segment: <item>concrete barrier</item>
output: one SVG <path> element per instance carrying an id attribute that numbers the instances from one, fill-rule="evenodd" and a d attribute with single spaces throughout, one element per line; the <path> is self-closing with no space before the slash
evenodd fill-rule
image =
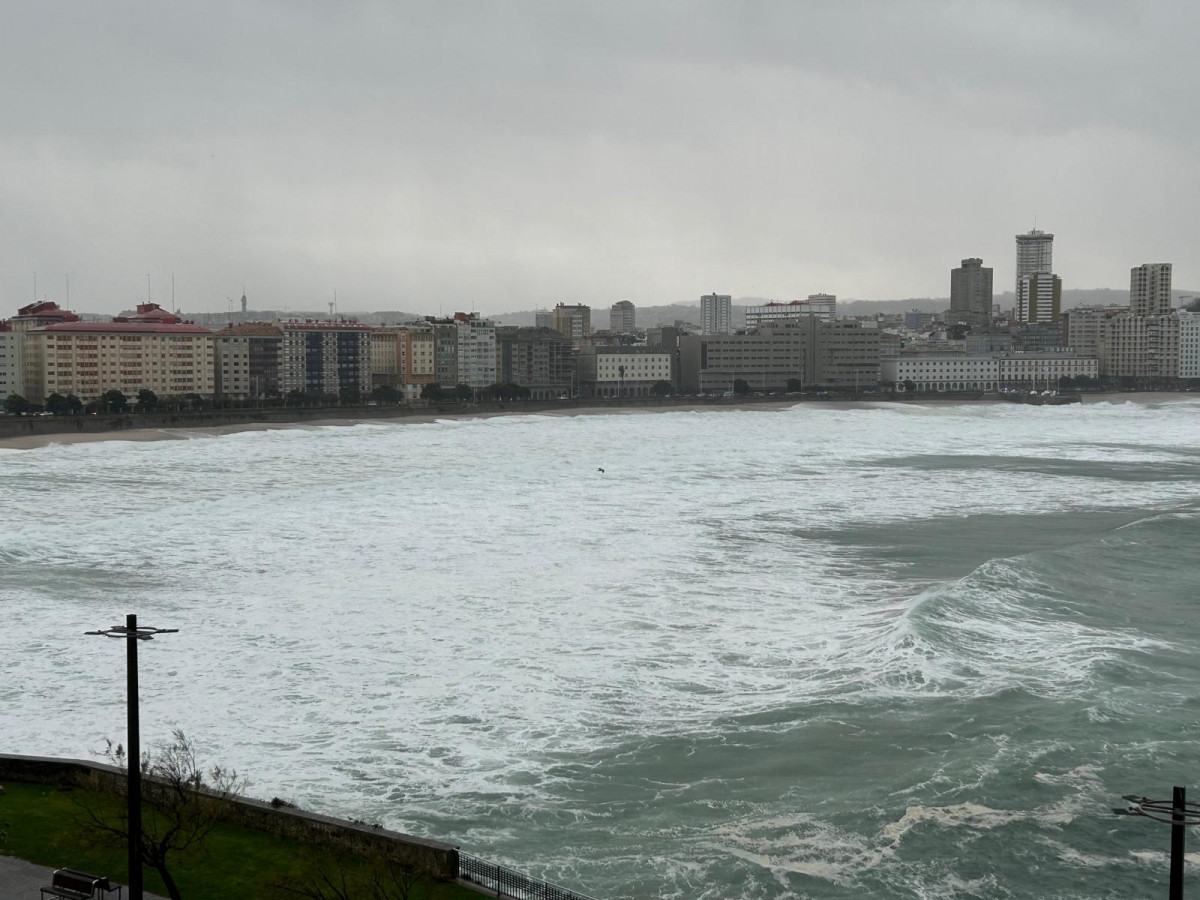
<path id="1" fill-rule="evenodd" d="M 303 843 L 318 845 L 360 857 L 383 856 L 438 880 L 455 880 L 459 873 L 459 849 L 452 845 L 305 811 L 246 798 L 236 798 L 224 805 L 218 818 L 229 823 Z M 89 761 L 35 756 L 0 754 L 0 782 L 4 781 L 84 788 L 112 794 L 123 794 L 126 773 L 119 768 Z"/>

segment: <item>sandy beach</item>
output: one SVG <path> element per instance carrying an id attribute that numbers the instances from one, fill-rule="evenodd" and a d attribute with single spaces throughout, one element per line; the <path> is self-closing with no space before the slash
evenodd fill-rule
<path id="1" fill-rule="evenodd" d="M 105 432 L 22 435 L 0 439 L 0 450 L 32 450 L 50 446 L 108 441 L 142 442 L 212 438 L 245 432 L 304 429 L 371 424 L 404 425 L 429 424 L 446 419 L 477 419 L 510 416 L 530 416 L 564 417 L 600 415 L 633 415 L 684 412 L 776 411 L 789 408 L 801 402 L 814 409 L 831 410 L 894 408 L 898 401 L 811 401 L 781 400 L 716 406 L 704 404 L 650 407 L 607 407 L 603 406 L 535 411 L 511 410 L 474 413 L 436 413 L 372 418 L 332 417 L 300 422 L 261 423 L 171 428 L 144 428 Z M 1124 403 L 1147 404 L 1170 402 L 1200 401 L 1200 394 L 1144 392 L 1140 393 L 1083 394 L 1082 403 Z M 901 405 L 916 404 L 968 404 L 1003 402 L 995 398 L 983 400 L 966 400 L 953 398 L 923 397 L 919 400 L 900 401 Z"/>
<path id="2" fill-rule="evenodd" d="M 633 407 L 590 407 L 535 411 L 511 410 L 474 413 L 435 413 L 371 418 L 333 417 L 286 423 L 261 423 L 173 428 L 138 428 L 107 432 L 22 435 L 0 439 L 0 450 L 32 450 L 54 445 L 89 443 L 103 441 L 122 441 L 141 442 L 214 438 L 238 433 L 277 430 L 311 429 L 320 427 L 366 425 L 417 425 L 452 419 L 481 419 L 512 416 L 526 416 L 567 417 L 589 415 L 632 415 L 687 411 L 719 412 L 745 410 L 777 410 L 791 407 L 796 401 L 774 402 L 715 406 L 703 405 L 685 405 L 643 408 Z M 822 408 L 835 407 L 862 407 L 863 403 L 821 403 Z"/>

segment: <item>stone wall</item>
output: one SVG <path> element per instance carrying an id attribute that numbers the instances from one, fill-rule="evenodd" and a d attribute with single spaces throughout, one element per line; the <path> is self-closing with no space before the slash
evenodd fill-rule
<path id="1" fill-rule="evenodd" d="M 380 855 L 440 880 L 452 880 L 458 877 L 458 848 L 448 844 L 247 798 L 239 798 L 226 805 L 220 818 L 233 824 L 303 843 L 313 844 L 361 857 Z M 108 765 L 86 761 L 32 756 L 0 754 L 0 783 L 6 781 L 86 788 L 114 794 L 122 792 L 125 776 L 122 770 Z"/>

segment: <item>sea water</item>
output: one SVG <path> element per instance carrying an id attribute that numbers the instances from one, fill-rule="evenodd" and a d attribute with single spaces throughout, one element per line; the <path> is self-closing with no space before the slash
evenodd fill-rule
<path id="1" fill-rule="evenodd" d="M 138 613 L 141 623 L 181 630 L 141 645 L 142 740 L 151 744 L 181 727 L 211 760 L 248 774 L 251 794 L 434 838 L 601 898 L 1123 898 L 1165 893 L 1169 827 L 1111 814 L 1125 792 L 1169 797 L 1172 785 L 1200 781 L 1200 668 L 1200 402 L 1066 406 L 877 404 L 843 411 L 814 403 L 781 410 L 502 418 L 298 429 L 153 443 L 104 442 L 0 453 L 0 737 L 3 751 L 87 757 L 124 733 L 123 645 L 81 634 Z"/>

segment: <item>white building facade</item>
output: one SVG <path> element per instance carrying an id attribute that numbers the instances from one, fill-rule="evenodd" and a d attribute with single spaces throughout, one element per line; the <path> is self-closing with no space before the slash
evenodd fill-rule
<path id="1" fill-rule="evenodd" d="M 661 382 L 672 383 L 672 352 L 618 347 L 590 347 L 580 358 L 580 386 L 595 397 L 627 397 L 650 396 L 655 385 Z"/>
<path id="2" fill-rule="evenodd" d="M 897 391 L 912 390 L 919 392 L 964 391 L 985 391 L 998 389 L 999 363 L 994 356 L 967 356 L 960 354 L 915 354 L 907 356 L 880 359 L 881 382 L 894 384 Z"/>
<path id="3" fill-rule="evenodd" d="M 703 295 L 700 300 L 701 306 L 701 334 L 732 334 L 732 302 L 731 295 L 719 295 L 715 294 Z"/>
<path id="4" fill-rule="evenodd" d="M 1032 229 L 1030 232 L 1016 235 L 1016 292 L 1019 297 L 1021 279 L 1025 276 L 1041 272 L 1053 272 L 1053 245 L 1054 235 L 1037 229 Z"/>
<path id="5" fill-rule="evenodd" d="M 1068 352 L 1014 352 L 997 355 L 999 387 L 1026 390 L 1057 390 L 1062 378 L 1085 376 L 1094 379 L 1099 376 L 1099 360 L 1095 357 L 1080 357 Z"/>
<path id="6" fill-rule="evenodd" d="M 1200 378 L 1200 313 L 1182 311 L 1177 314 L 1179 325 L 1178 364 L 1178 377 L 1193 379 Z"/>
<path id="7" fill-rule="evenodd" d="M 746 329 L 754 329 L 766 324 L 812 318 L 823 321 L 834 321 L 836 317 L 836 295 L 816 294 L 803 301 L 798 300 L 785 303 L 781 302 L 770 302 L 766 304 L 746 308 Z"/>
<path id="8" fill-rule="evenodd" d="M 1172 276 L 1172 264 L 1168 263 L 1147 264 L 1131 268 L 1130 291 L 1130 311 L 1133 315 L 1142 316 L 1168 315 L 1173 311 L 1171 294 Z"/>
<path id="9" fill-rule="evenodd" d="M 1158 378 L 1179 378 L 1180 360 L 1181 318 L 1175 315 L 1142 316 L 1124 313 L 1107 318 L 1101 353 L 1101 372 L 1106 377 Z"/>
<path id="10" fill-rule="evenodd" d="M 466 314 L 459 313 L 455 316 L 458 332 L 457 350 L 458 354 L 458 382 L 476 388 L 488 387 L 496 383 L 496 344 L 495 323 L 490 320 L 479 318 L 476 313 Z"/>

